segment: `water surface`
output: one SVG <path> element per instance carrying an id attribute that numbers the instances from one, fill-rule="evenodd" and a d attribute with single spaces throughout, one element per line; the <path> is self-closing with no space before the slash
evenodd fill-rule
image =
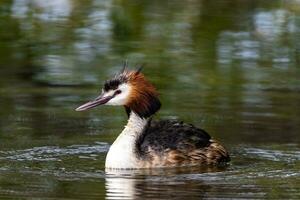
<path id="1" fill-rule="evenodd" d="M 280 1 L 205 1 L 105 1 L 53 0 L 48 2 L 32 0 L 5 0 L 0 2 L 0 193 L 0 199 L 34 198 L 39 199 L 171 199 L 203 198 L 208 199 L 300 199 L 300 140 L 299 136 L 300 122 L 300 4 L 298 0 Z M 98 95 L 104 81 L 121 68 L 122 62 L 127 59 L 131 67 L 145 63 L 144 73 L 158 88 L 163 106 L 155 118 L 166 119 L 180 119 L 203 128 L 227 147 L 231 154 L 232 162 L 227 167 L 208 167 L 192 169 L 168 169 L 132 171 L 104 172 L 105 156 L 110 145 L 126 123 L 126 115 L 123 108 L 104 107 L 88 112 L 78 113 L 73 110 L 80 104 Z"/>

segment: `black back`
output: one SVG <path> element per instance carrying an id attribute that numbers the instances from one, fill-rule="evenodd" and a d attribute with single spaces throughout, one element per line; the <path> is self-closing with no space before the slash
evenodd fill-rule
<path id="1" fill-rule="evenodd" d="M 210 141 L 211 138 L 209 134 L 203 130 L 194 126 L 190 124 L 183 123 L 182 121 L 170 120 L 163 120 L 161 121 L 157 121 L 149 122 L 148 127 L 146 127 L 143 134 L 137 139 L 136 147 L 138 155 L 143 156 L 147 155 L 147 151 L 149 150 L 149 147 L 158 154 L 163 152 L 168 149 L 173 150 L 177 150 L 185 152 L 195 148 L 200 149 L 209 146 L 211 142 Z"/>

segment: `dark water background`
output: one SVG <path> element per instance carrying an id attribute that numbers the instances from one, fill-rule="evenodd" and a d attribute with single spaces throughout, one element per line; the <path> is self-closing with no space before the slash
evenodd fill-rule
<path id="1" fill-rule="evenodd" d="M 239 0 L 216 1 L 202 0 L 147 1 L 131 0 L 127 1 L 69 0 L 0 0 L 0 199 L 20 199 L 24 198 L 43 199 L 128 199 L 186 199 L 190 198 L 219 199 L 267 199 L 300 199 L 300 194 L 300 55 L 300 0 L 245 1 Z M 123 108 L 104 107 L 83 113 L 74 112 L 74 108 L 97 95 L 104 80 L 119 70 L 125 58 L 132 65 L 146 63 L 144 73 L 159 89 L 163 106 L 156 118 L 180 119 L 205 129 L 215 138 L 221 141 L 231 151 L 232 163 L 226 168 L 184 169 L 125 172 L 105 175 L 104 170 L 104 161 L 107 150 L 127 121 Z"/>

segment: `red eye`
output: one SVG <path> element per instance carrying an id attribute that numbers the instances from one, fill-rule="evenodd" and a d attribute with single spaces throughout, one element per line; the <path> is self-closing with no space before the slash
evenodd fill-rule
<path id="1" fill-rule="evenodd" d="M 121 92 L 121 90 L 117 90 L 116 92 L 115 90 L 115 95 L 122 93 Z"/>

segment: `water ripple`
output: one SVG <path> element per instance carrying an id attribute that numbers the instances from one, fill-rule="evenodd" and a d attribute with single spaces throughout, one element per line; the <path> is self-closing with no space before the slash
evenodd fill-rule
<path id="1" fill-rule="evenodd" d="M 0 159 L 2 160 L 9 159 L 7 160 L 28 161 L 61 161 L 61 157 L 73 155 L 77 155 L 82 158 L 93 158 L 97 156 L 97 154 L 107 152 L 109 145 L 106 143 L 100 142 L 96 142 L 96 144 L 94 145 L 73 145 L 65 147 L 51 146 L 34 147 L 29 149 L 12 151 L 0 151 Z"/>
<path id="2" fill-rule="evenodd" d="M 270 149 L 252 148 L 244 148 L 244 150 L 247 155 L 247 156 L 265 159 L 273 161 L 296 162 L 295 161 L 300 161 L 300 150 L 276 150 Z"/>

